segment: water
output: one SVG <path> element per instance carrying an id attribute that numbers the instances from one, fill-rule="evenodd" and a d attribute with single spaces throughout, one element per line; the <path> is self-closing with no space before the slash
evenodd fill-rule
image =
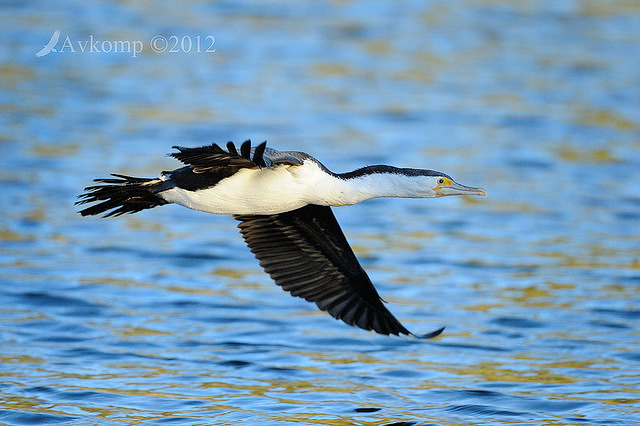
<path id="1" fill-rule="evenodd" d="M 361 2 L 88 2 L 13 1 L 0 5 L 0 182 L 0 298 L 0 423 L 21 425 L 40 424 L 469 424 L 640 425 L 640 186 L 640 9 L 635 2 Z M 272 283 L 243 244 L 232 219 L 169 206 L 118 219 L 80 218 L 72 202 L 90 180 L 112 171 L 150 177 L 179 164 L 163 155 L 174 145 L 192 146 L 247 138 L 313 154 L 336 172 L 378 163 L 443 170 L 462 183 L 487 188 L 488 199 L 374 200 L 335 212 L 349 240 L 392 312 L 417 334 L 446 325 L 444 335 L 432 341 L 380 336 L 341 324 L 302 300 L 291 298 Z M 143 40 L 142 53 L 59 51 L 36 57 L 57 28 L 61 41 Z M 190 39 L 215 37 L 215 52 L 153 53 L 149 43 L 156 34 Z"/>

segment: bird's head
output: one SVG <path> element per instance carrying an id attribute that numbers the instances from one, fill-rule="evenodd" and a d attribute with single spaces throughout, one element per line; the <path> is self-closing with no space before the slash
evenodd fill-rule
<path id="1" fill-rule="evenodd" d="M 429 183 L 433 197 L 439 197 L 457 195 L 471 195 L 486 196 L 487 195 L 486 191 L 482 188 L 465 186 L 456 182 L 448 175 L 441 173 L 437 173 L 436 175 L 430 176 Z"/>

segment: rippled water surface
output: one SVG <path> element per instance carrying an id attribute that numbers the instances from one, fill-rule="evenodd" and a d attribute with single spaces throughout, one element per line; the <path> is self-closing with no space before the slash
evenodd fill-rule
<path id="1" fill-rule="evenodd" d="M 0 353 L 0 424 L 46 424 L 463 424 L 628 425 L 640 423 L 640 6 L 624 1 L 231 2 L 13 1 L 0 4 Z M 242 242 L 232 219 L 169 206 L 115 219 L 81 218 L 72 203 L 92 178 L 115 172 L 152 177 L 179 164 L 165 155 L 172 145 L 192 146 L 247 138 L 313 154 L 334 171 L 347 171 L 371 163 L 442 170 L 464 184 L 486 187 L 487 199 L 373 200 L 335 212 L 359 258 L 394 314 L 418 334 L 446 325 L 444 335 L 431 341 L 381 336 L 345 325 L 275 287 Z M 158 35 L 179 40 L 215 40 L 212 52 L 153 52 L 152 39 Z M 143 52 L 108 52 L 104 41 L 142 41 Z M 35 57 L 56 31 L 61 33 L 55 52 Z M 77 43 L 90 42 L 83 53 Z"/>

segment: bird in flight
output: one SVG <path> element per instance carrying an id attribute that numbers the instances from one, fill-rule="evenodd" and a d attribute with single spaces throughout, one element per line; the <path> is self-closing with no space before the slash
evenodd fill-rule
<path id="1" fill-rule="evenodd" d="M 55 30 L 52 36 L 47 44 L 39 51 L 35 54 L 36 57 L 40 57 L 48 55 L 51 51 L 56 52 L 56 48 L 55 47 L 58 42 L 60 34 L 60 30 Z"/>
<path id="2" fill-rule="evenodd" d="M 307 153 L 269 149 L 265 142 L 253 148 L 250 141 L 245 141 L 238 150 L 232 142 L 227 143 L 226 150 L 215 144 L 195 148 L 173 147 L 178 150 L 170 155 L 186 165 L 175 170 L 162 172 L 159 178 L 139 178 L 116 174 L 112 178 L 94 179 L 98 184 L 86 187 L 76 204 L 95 203 L 78 212 L 83 216 L 103 214 L 107 217 L 131 213 L 170 203 L 209 213 L 231 215 L 239 222 L 238 226 L 245 241 L 263 268 L 282 289 L 316 304 L 319 308 L 345 323 L 386 335 L 409 335 L 421 338 L 431 338 L 440 334 L 444 328 L 422 335 L 415 335 L 405 328 L 389 311 L 350 247 L 330 207 L 352 205 L 371 198 L 382 197 L 430 198 L 454 195 L 486 195 L 485 189 L 460 185 L 446 174 L 431 170 L 403 168 L 381 165 L 364 167 L 348 173 L 334 173 Z"/>

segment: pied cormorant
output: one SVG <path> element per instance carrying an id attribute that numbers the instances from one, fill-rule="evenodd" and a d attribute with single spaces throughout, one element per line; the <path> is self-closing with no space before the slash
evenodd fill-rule
<path id="1" fill-rule="evenodd" d="M 486 195 L 485 190 L 457 184 L 450 176 L 437 171 L 386 166 L 369 166 L 347 173 L 333 173 L 314 158 L 303 152 L 279 151 L 267 147 L 265 142 L 252 149 L 250 141 L 245 141 L 238 152 L 233 142 L 228 142 L 226 151 L 216 144 L 195 148 L 173 147 L 179 151 L 169 154 L 187 166 L 163 173 L 157 178 L 141 178 L 112 174 L 113 178 L 95 179 L 99 184 L 87 187 L 76 204 L 97 203 L 80 211 L 81 216 L 102 214 L 106 217 L 132 213 L 169 203 L 173 203 L 204 212 L 231 215 L 240 222 L 238 226 L 245 241 L 264 269 L 279 286 L 293 295 L 316 303 L 318 308 L 347 323 L 382 334 L 413 335 L 388 310 L 352 251 L 331 210 L 331 206 L 346 206 L 377 197 L 431 198 L 452 195 Z M 442 329 L 417 337 L 427 338 L 438 336 Z"/>

